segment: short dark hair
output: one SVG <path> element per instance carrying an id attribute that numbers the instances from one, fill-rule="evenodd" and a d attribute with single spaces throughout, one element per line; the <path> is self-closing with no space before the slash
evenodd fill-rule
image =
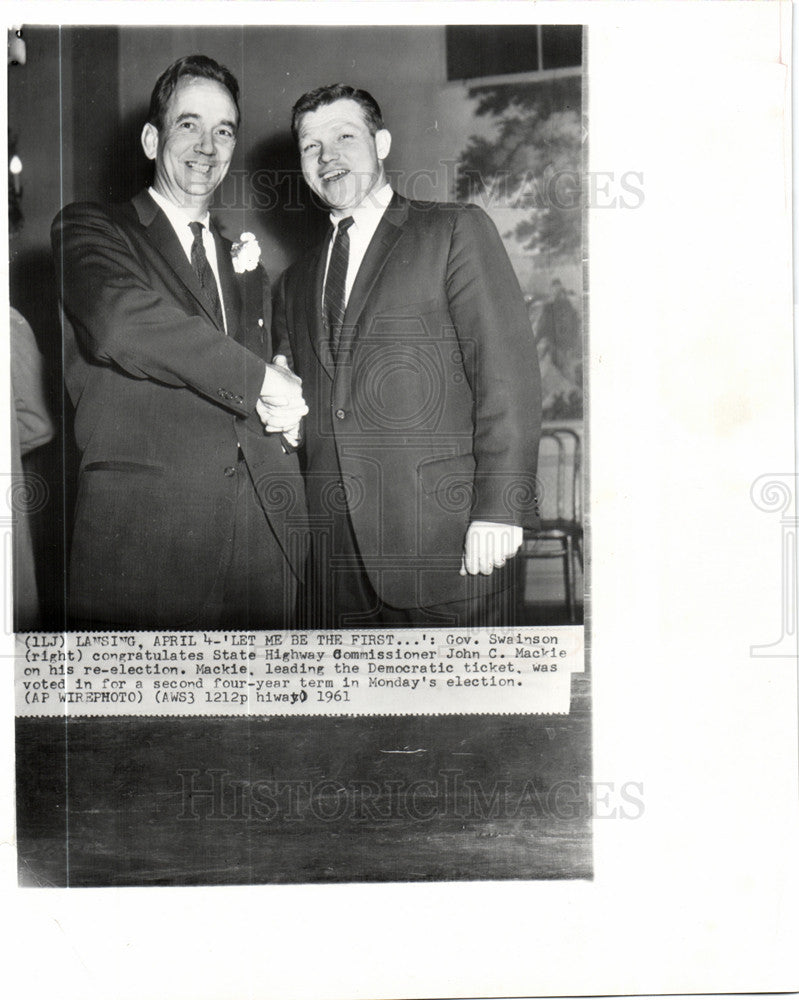
<path id="1" fill-rule="evenodd" d="M 292 108 L 291 128 L 294 141 L 298 141 L 300 121 L 303 115 L 340 100 L 345 99 L 353 100 L 360 106 L 371 135 L 384 128 L 381 109 L 375 99 L 369 92 L 341 83 L 337 83 L 317 88 L 302 95 Z"/>
<path id="2" fill-rule="evenodd" d="M 159 133 L 163 127 L 166 109 L 180 79 L 186 77 L 209 79 L 218 82 L 228 90 L 236 107 L 237 115 L 240 120 L 239 97 L 239 86 L 237 80 L 228 69 L 211 58 L 204 55 L 196 54 L 180 58 L 165 70 L 158 79 L 152 92 L 147 120 L 157 128 Z"/>

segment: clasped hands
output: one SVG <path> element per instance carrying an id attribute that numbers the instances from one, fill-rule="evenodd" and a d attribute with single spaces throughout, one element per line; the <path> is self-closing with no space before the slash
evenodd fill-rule
<path id="1" fill-rule="evenodd" d="M 301 420 L 309 411 L 302 394 L 302 380 L 288 368 L 287 359 L 282 355 L 276 355 L 271 364 L 267 363 L 264 379 L 256 406 L 256 410 L 267 433 L 282 433 L 289 439 L 298 437 Z"/>

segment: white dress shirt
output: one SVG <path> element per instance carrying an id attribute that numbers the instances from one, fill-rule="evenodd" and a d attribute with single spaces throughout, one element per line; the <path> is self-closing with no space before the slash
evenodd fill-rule
<path id="1" fill-rule="evenodd" d="M 345 285 L 345 306 L 348 301 L 354 283 L 370 242 L 393 196 L 393 190 L 389 184 L 385 184 L 379 191 L 369 193 L 360 205 L 340 216 L 330 216 L 331 223 L 337 229 L 340 219 L 349 215 L 353 218 L 353 224 L 349 230 L 350 246 L 348 267 Z M 328 248 L 325 278 L 326 283 L 330 257 L 336 233 L 334 233 Z"/>
<path id="2" fill-rule="evenodd" d="M 203 218 L 196 220 L 184 210 L 170 202 L 150 186 L 148 192 L 167 217 L 174 230 L 189 261 L 191 264 L 191 248 L 195 238 L 190 228 L 190 222 L 199 221 L 203 226 L 202 237 L 207 259 L 210 265 L 216 281 L 226 333 L 227 333 L 227 321 L 217 260 L 217 253 L 215 240 L 210 230 L 210 215 L 208 211 Z"/>

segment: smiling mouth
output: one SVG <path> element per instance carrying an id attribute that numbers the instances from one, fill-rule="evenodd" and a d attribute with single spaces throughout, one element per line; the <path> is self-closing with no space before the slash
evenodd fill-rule
<path id="1" fill-rule="evenodd" d="M 186 161 L 186 165 L 192 170 L 205 174 L 211 173 L 211 164 L 205 163 L 199 163 L 195 161 Z"/>
<path id="2" fill-rule="evenodd" d="M 337 181 L 347 175 L 349 171 L 345 169 L 338 169 L 322 176 L 323 183 L 329 183 Z"/>

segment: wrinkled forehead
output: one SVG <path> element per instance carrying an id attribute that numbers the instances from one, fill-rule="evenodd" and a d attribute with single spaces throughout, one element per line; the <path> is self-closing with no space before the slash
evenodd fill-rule
<path id="1" fill-rule="evenodd" d="M 298 136 L 302 139 L 313 133 L 328 131 L 343 126 L 349 126 L 368 131 L 368 124 L 363 109 L 356 101 L 349 99 L 340 99 L 329 104 L 321 106 L 315 110 L 306 112 L 301 116 L 298 128 Z"/>

